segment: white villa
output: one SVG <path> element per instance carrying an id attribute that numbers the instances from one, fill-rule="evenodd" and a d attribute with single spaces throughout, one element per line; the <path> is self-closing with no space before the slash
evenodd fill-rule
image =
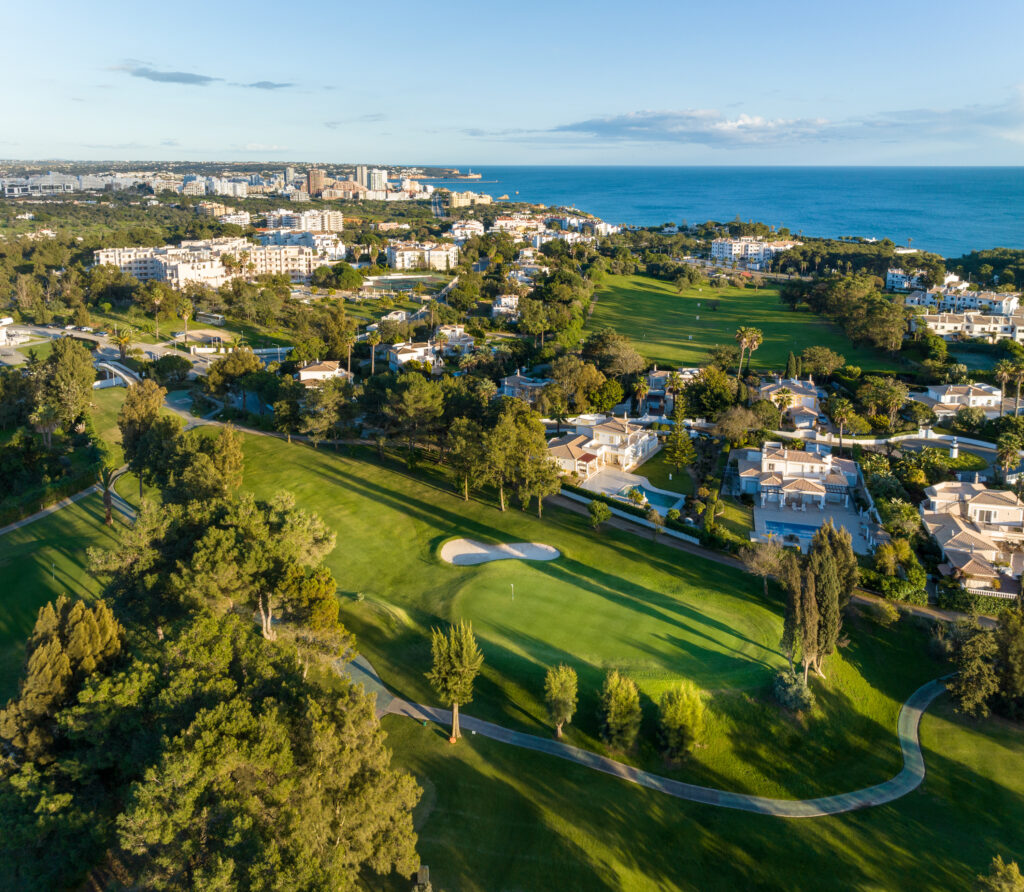
<path id="1" fill-rule="evenodd" d="M 399 342 L 390 347 L 387 354 L 389 367 L 392 371 L 400 371 L 405 364 L 411 361 L 416 361 L 430 366 L 433 372 L 440 366 L 435 345 L 431 342 Z"/>
<path id="2" fill-rule="evenodd" d="M 809 504 L 823 509 L 827 503 L 840 504 L 844 507 L 850 507 L 850 496 L 857 485 L 858 471 L 856 462 L 812 451 L 787 450 L 778 442 L 766 442 L 762 451 L 749 450 L 739 458 L 738 467 L 740 482 L 740 492 L 753 495 L 762 508 L 772 503 L 781 508 L 791 507 L 795 510 L 805 510 Z"/>
<path id="3" fill-rule="evenodd" d="M 505 317 L 512 321 L 519 319 L 519 296 L 514 294 L 503 294 L 497 296 L 492 303 L 491 318 Z"/>
<path id="4" fill-rule="evenodd" d="M 687 384 L 695 378 L 701 369 L 681 367 L 675 370 L 668 369 L 660 371 L 655 364 L 654 369 L 647 373 L 648 394 L 646 398 L 647 411 L 652 414 L 658 414 L 669 415 L 673 409 L 673 401 L 668 394 L 668 390 L 674 375 L 678 377 L 680 386 Z"/>
<path id="5" fill-rule="evenodd" d="M 768 400 L 777 405 L 785 396 L 786 391 L 789 395 L 789 402 L 782 415 L 791 422 L 796 429 L 808 429 L 814 426 L 820 413 L 819 393 L 810 375 L 806 382 L 794 378 L 780 379 L 761 385 L 758 391 L 758 398 Z"/>
<path id="6" fill-rule="evenodd" d="M 1012 492 L 988 489 L 984 484 L 953 481 L 937 484 L 925 490 L 926 499 L 920 507 L 924 525 L 941 549 L 944 563 L 937 568 L 945 576 L 955 578 L 969 591 L 991 597 L 1013 599 L 1020 589 L 1020 577 L 1024 568 L 1024 503 Z"/>
<path id="7" fill-rule="evenodd" d="M 953 416 L 961 407 L 978 408 L 983 410 L 987 418 L 994 418 L 998 416 L 1001 402 L 1001 394 L 1000 389 L 991 385 L 970 383 L 965 385 L 935 385 L 928 387 L 925 395 L 915 395 L 913 399 L 929 407 L 940 417 Z"/>
<path id="8" fill-rule="evenodd" d="M 574 432 L 549 440 L 548 453 L 564 473 L 575 475 L 586 481 L 604 467 L 611 464 L 627 471 L 640 464 L 659 448 L 658 436 L 652 431 L 630 423 L 624 418 L 600 416 L 581 416 L 577 421 Z"/>
<path id="9" fill-rule="evenodd" d="M 860 485 L 861 477 L 857 462 L 835 457 L 824 448 L 816 448 L 810 443 L 806 451 L 788 450 L 780 442 L 766 442 L 761 450 L 745 450 L 738 455 L 736 491 L 754 498 L 754 529 L 750 539 L 757 541 L 769 541 L 774 537 L 797 542 L 803 550 L 819 528 L 829 522 L 850 532 L 854 552 L 861 554 L 870 553 L 884 535 L 876 519 L 858 509 L 853 499 Z"/>
<path id="10" fill-rule="evenodd" d="M 307 363 L 299 368 L 296 378 L 307 387 L 315 387 L 324 381 L 338 378 L 351 380 L 353 376 L 343 367 L 339 361 L 326 360 Z"/>
<path id="11" fill-rule="evenodd" d="M 472 335 L 466 332 L 464 325 L 460 324 L 451 324 L 439 326 L 435 340 L 443 336 L 444 344 L 443 351 L 448 354 L 460 354 L 470 352 L 474 349 L 475 341 Z"/>

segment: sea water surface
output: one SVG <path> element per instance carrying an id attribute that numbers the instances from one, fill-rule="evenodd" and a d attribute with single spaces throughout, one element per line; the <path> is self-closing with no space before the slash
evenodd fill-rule
<path id="1" fill-rule="evenodd" d="M 482 174 L 481 180 L 426 181 L 523 201 L 578 208 L 611 222 L 639 225 L 708 221 L 753 220 L 807 234 L 826 237 L 855 236 L 890 239 L 900 245 L 910 245 L 955 258 L 970 251 L 996 247 L 1024 248 L 1024 167 L 688 167 L 472 166 L 473 172 Z"/>

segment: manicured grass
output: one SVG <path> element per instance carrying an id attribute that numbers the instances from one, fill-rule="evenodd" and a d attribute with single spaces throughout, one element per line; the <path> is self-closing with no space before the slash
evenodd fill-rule
<path id="1" fill-rule="evenodd" d="M 878 352 L 851 344 L 839 327 L 807 311 L 793 312 L 780 303 L 776 287 L 766 287 L 755 291 L 749 288 L 689 288 L 680 295 L 673 284 L 643 276 L 608 276 L 596 293 L 597 303 L 588 326 L 589 332 L 609 326 L 630 337 L 641 354 L 650 361 L 664 366 L 696 366 L 706 363 L 708 352 L 718 345 L 735 345 L 734 336 L 738 326 L 751 326 L 761 329 L 765 340 L 752 357 L 752 369 L 778 369 L 784 367 L 790 350 L 798 354 L 806 347 L 816 345 L 829 347 L 844 356 L 847 362 L 871 371 L 892 368 L 894 361 Z"/>
<path id="2" fill-rule="evenodd" d="M 63 592 L 75 597 L 94 598 L 100 590 L 100 584 L 87 570 L 86 548 L 93 546 L 111 547 L 116 543 L 115 532 L 121 523 L 120 516 L 115 512 L 115 527 L 104 527 L 101 495 L 93 494 L 72 505 L 33 523 L 0 537 L 0 576 L 4 581 L 0 598 L 0 704 L 14 693 L 21 672 L 25 641 L 33 626 L 39 607 Z"/>
<path id="3" fill-rule="evenodd" d="M 660 451 L 634 470 L 635 474 L 647 477 L 653 487 L 686 495 L 692 494 L 694 490 L 692 478 L 685 468 L 678 470 L 666 461 L 664 451 Z M 668 479 L 670 474 L 672 479 Z"/>
<path id="4" fill-rule="evenodd" d="M 296 493 L 300 505 L 319 512 L 338 534 L 338 546 L 328 559 L 341 590 L 343 618 L 358 636 L 360 647 L 399 696 L 422 702 L 436 702 L 423 674 L 429 666 L 429 628 L 463 617 L 473 621 L 486 661 L 469 713 L 534 733 L 550 733 L 541 697 L 546 668 L 561 661 L 576 667 L 580 680 L 580 708 L 567 739 L 600 752 L 598 694 L 605 671 L 615 666 L 637 679 L 647 724 L 639 751 L 623 758 L 661 771 L 654 724 L 657 698 L 668 685 L 681 678 L 691 678 L 710 695 L 707 744 L 690 763 L 670 772 L 688 780 L 771 795 L 814 795 L 880 781 L 899 770 L 900 757 L 893 732 L 899 705 L 918 685 L 944 670 L 926 657 L 922 632 L 907 624 L 885 632 L 868 623 L 850 623 L 850 646 L 828 662 L 829 684 L 820 690 L 821 709 L 801 735 L 770 700 L 769 681 L 784 661 L 777 644 L 781 630 L 781 597 L 773 590 L 765 597 L 760 582 L 741 572 L 622 531 L 608 530 L 593 535 L 585 516 L 549 507 L 542 522 L 515 509 L 502 514 L 486 502 L 462 502 L 445 482 L 409 476 L 400 465 L 381 467 L 362 449 L 353 457 L 269 438 L 246 438 L 246 485 L 264 497 L 284 486 Z M 454 568 L 438 561 L 435 549 L 451 535 L 490 541 L 540 541 L 558 547 L 563 557 L 546 563 L 505 562 Z"/>
<path id="5" fill-rule="evenodd" d="M 24 345 L 16 348 L 18 352 L 23 354 L 27 358 L 33 353 L 39 361 L 45 360 L 53 350 L 53 340 L 48 340 L 44 342 L 38 342 Z"/>
<path id="6" fill-rule="evenodd" d="M 111 452 L 111 462 L 114 467 L 119 467 L 125 462 L 121 445 L 121 434 L 117 424 L 117 417 L 126 395 L 126 389 L 122 387 L 113 387 L 93 391 L 90 402 L 93 424 L 97 434 L 105 441 Z"/>
<path id="7" fill-rule="evenodd" d="M 723 497 L 718 502 L 723 506 L 724 511 L 717 519 L 720 525 L 744 541 L 748 541 L 748 534 L 754 528 L 753 517 L 753 509 L 731 498 Z"/>
<path id="8" fill-rule="evenodd" d="M 985 871 L 994 853 L 1024 862 L 1024 734 L 1021 729 L 992 721 L 973 725 L 955 717 L 942 700 L 924 718 L 921 729 L 928 773 L 922 788 L 890 805 L 828 818 L 796 820 L 759 816 L 680 801 L 554 758 L 527 752 L 471 735 L 452 748 L 442 730 L 393 716 L 384 721 L 397 764 L 417 774 L 425 793 L 416 814 L 421 858 L 429 867 L 435 888 L 468 890 L 569 889 L 608 890 L 723 890 L 750 889 L 943 890 L 972 888 L 974 876 Z"/>

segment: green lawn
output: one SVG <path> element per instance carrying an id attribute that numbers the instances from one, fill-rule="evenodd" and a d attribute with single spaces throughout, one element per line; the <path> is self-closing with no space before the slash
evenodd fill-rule
<path id="1" fill-rule="evenodd" d="M 922 788 L 890 805 L 829 818 L 793 820 L 759 816 L 680 801 L 554 758 L 527 752 L 471 735 L 452 748 L 442 730 L 392 716 L 384 721 L 398 764 L 415 773 L 425 791 L 416 814 L 420 855 L 429 867 L 435 888 L 467 890 L 574 889 L 601 890 L 727 890 L 752 889 L 825 890 L 946 890 L 971 888 L 975 874 L 985 871 L 995 852 L 1024 863 L 1024 735 L 1019 728 L 992 721 L 975 726 L 956 717 L 942 700 L 923 718 L 922 735 L 928 773 Z"/>
<path id="2" fill-rule="evenodd" d="M 105 441 L 110 449 L 114 467 L 120 467 L 124 462 L 123 452 L 121 448 L 121 434 L 117 424 L 117 417 L 126 395 L 126 389 L 122 387 L 112 387 L 93 391 L 91 399 L 92 409 L 92 419 L 97 435 Z"/>
<path id="3" fill-rule="evenodd" d="M 692 478 L 685 468 L 677 471 L 674 467 L 666 461 L 664 450 L 658 452 L 641 465 L 633 470 L 638 475 L 647 477 L 652 486 L 661 489 L 686 495 L 692 494 L 694 490 Z"/>
<path id="4" fill-rule="evenodd" d="M 893 360 L 871 349 L 852 345 L 837 326 L 807 311 L 793 312 L 780 303 L 776 287 L 766 287 L 759 290 L 732 288 L 689 288 L 680 295 L 673 284 L 643 276 L 607 276 L 596 292 L 597 303 L 587 329 L 591 331 L 609 326 L 630 337 L 639 351 L 650 361 L 663 366 L 696 366 L 706 363 L 708 352 L 717 345 L 734 345 L 735 330 L 741 326 L 752 326 L 762 330 L 765 340 L 752 357 L 752 369 L 782 369 L 790 351 L 799 353 L 806 347 L 816 345 L 829 347 L 844 356 L 847 362 L 872 371 L 893 368 Z"/>
<path id="5" fill-rule="evenodd" d="M 409 700 L 435 702 L 423 674 L 429 666 L 428 628 L 459 617 L 472 620 L 487 661 L 469 713 L 534 733 L 549 733 L 541 696 L 546 668 L 563 660 L 578 669 L 581 689 L 580 710 L 568 734 L 570 742 L 599 751 L 598 694 L 603 674 L 612 666 L 626 671 L 639 682 L 646 719 L 645 744 L 629 759 L 659 770 L 663 767 L 655 745 L 655 703 L 666 686 L 680 678 L 694 679 L 711 697 L 708 743 L 689 764 L 672 772 L 688 780 L 773 795 L 813 795 L 879 781 L 899 770 L 900 758 L 893 731 L 899 705 L 920 684 L 943 670 L 925 656 L 923 633 L 907 624 L 885 632 L 870 624 L 852 624 L 850 646 L 830 662 L 829 685 L 820 691 L 821 712 L 797 739 L 793 726 L 771 702 L 767 685 L 783 661 L 777 645 L 781 629 L 781 603 L 774 591 L 766 599 L 759 582 L 742 573 L 625 532 L 607 530 L 594 536 L 584 516 L 549 508 L 543 521 L 514 509 L 502 514 L 487 503 L 461 501 L 446 483 L 408 476 L 400 466 L 380 467 L 363 450 L 355 457 L 268 438 L 247 438 L 246 485 L 264 497 L 285 486 L 297 494 L 299 504 L 319 512 L 338 534 L 338 546 L 328 559 L 342 592 L 344 621 L 356 632 L 361 648 L 396 692 Z M 459 535 L 489 541 L 541 541 L 558 547 L 564 556 L 550 563 L 499 562 L 473 567 L 452 567 L 439 562 L 435 553 L 442 540 Z"/>

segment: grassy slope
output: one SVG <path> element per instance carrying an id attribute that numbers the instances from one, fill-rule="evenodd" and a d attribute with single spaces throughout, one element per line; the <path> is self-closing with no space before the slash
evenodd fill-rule
<path id="1" fill-rule="evenodd" d="M 942 890 L 970 888 L 974 875 L 985 870 L 994 853 L 1024 861 L 1024 771 L 1024 734 L 994 721 L 973 726 L 954 717 L 948 705 L 940 702 L 924 719 L 921 731 L 929 773 L 921 789 L 888 806 L 825 819 L 789 820 L 745 814 L 679 801 L 558 760 L 471 736 L 452 748 L 441 730 L 394 717 L 384 720 L 398 764 L 417 774 L 425 792 L 417 813 L 421 855 L 437 888 L 468 890 L 577 889 L 602 890 L 728 890 L 757 888 L 883 890 Z"/>
<path id="2" fill-rule="evenodd" d="M 808 346 L 819 345 L 829 347 L 844 356 L 848 362 L 868 370 L 889 369 L 893 361 L 870 349 L 852 345 L 838 327 L 808 312 L 792 312 L 780 304 L 776 288 L 749 289 L 725 288 L 690 288 L 680 295 L 673 284 L 643 276 L 609 276 L 597 292 L 597 303 L 587 330 L 611 327 L 631 338 L 639 351 L 649 360 L 664 366 L 692 366 L 704 364 L 708 351 L 719 345 L 734 345 L 735 330 L 741 326 L 752 326 L 763 330 L 765 341 L 752 357 L 752 368 L 783 368 L 790 350 L 798 353 Z M 718 301 L 718 310 L 711 310 L 712 301 Z"/>
<path id="3" fill-rule="evenodd" d="M 822 715 L 799 734 L 768 700 L 767 685 L 783 659 L 778 650 L 781 605 L 773 593 L 765 599 L 759 582 L 741 573 L 614 529 L 594 537 L 584 517 L 550 508 L 543 523 L 514 509 L 503 515 L 485 503 L 464 503 L 449 490 L 372 463 L 264 437 L 247 440 L 246 484 L 263 496 L 286 484 L 303 505 L 320 513 L 338 533 L 338 546 L 328 560 L 343 592 L 343 615 L 381 675 L 401 696 L 423 702 L 434 702 L 423 675 L 429 664 L 428 628 L 463 616 L 473 621 L 487 661 L 469 713 L 535 733 L 548 733 L 541 695 L 545 668 L 562 660 L 580 673 L 581 707 L 568 736 L 573 743 L 600 750 L 597 695 L 605 670 L 618 666 L 634 676 L 640 686 L 648 726 L 635 761 L 660 770 L 661 761 L 654 748 L 656 700 L 671 681 L 686 676 L 711 693 L 708 745 L 677 775 L 686 779 L 771 795 L 814 795 L 881 780 L 898 770 L 899 756 L 893 733 L 898 706 L 919 684 L 941 671 L 923 656 L 919 631 L 907 626 L 883 633 L 872 626 L 851 629 L 851 646 L 831 662 L 829 686 L 821 693 Z M 499 562 L 465 569 L 444 565 L 434 556 L 439 543 L 456 534 L 489 541 L 542 541 L 560 548 L 563 558 L 549 563 Z"/>

